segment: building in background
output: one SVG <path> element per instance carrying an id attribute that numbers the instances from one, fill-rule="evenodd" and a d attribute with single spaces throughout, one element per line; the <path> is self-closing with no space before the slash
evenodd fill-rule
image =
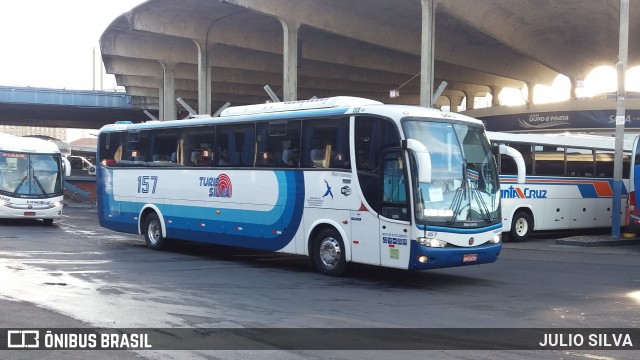
<path id="1" fill-rule="evenodd" d="M 67 129 L 65 128 L 34 127 L 27 126 L 5 125 L 0 125 L 0 132 L 8 134 L 17 136 L 40 135 L 49 137 L 57 139 L 63 141 L 67 141 Z"/>

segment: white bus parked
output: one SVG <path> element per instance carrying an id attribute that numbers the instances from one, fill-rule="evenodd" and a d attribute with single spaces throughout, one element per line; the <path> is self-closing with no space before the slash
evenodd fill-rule
<path id="1" fill-rule="evenodd" d="M 224 110 L 220 117 L 134 124 L 122 123 L 104 126 L 99 133 L 97 181 L 99 221 L 102 226 L 118 231 L 143 234 L 150 249 L 161 249 L 171 238 L 306 255 L 310 256 L 319 272 L 329 275 L 340 275 L 349 262 L 416 270 L 489 263 L 497 259 L 501 249 L 500 193 L 496 165 L 482 122 L 466 116 L 422 107 L 389 105 L 362 98 L 338 97 L 331 98 L 234 107 Z"/>
<path id="2" fill-rule="evenodd" d="M 0 218 L 21 218 L 42 219 L 46 225 L 51 225 L 55 219 L 61 218 L 63 209 L 63 169 L 69 172 L 70 166 L 61 155 L 58 146 L 53 142 L 41 139 L 0 134 Z"/>
<path id="3" fill-rule="evenodd" d="M 486 132 L 492 145 L 504 144 L 520 152 L 524 159 L 526 171 L 526 183 L 519 185 L 515 182 L 516 167 L 512 158 L 503 156 L 497 157 L 500 174 L 502 205 L 503 232 L 508 232 L 511 241 L 525 241 L 534 230 L 560 230 L 585 228 L 612 227 L 613 174 L 615 147 L 615 138 L 581 134 L 549 134 Z M 623 181 L 621 207 L 623 212 L 627 203 L 629 184 L 629 173 L 632 145 L 632 141 L 624 141 Z"/>

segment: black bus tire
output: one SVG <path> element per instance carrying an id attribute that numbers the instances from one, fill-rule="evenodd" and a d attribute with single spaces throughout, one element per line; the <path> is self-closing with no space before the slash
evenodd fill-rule
<path id="1" fill-rule="evenodd" d="M 525 211 L 517 211 L 514 215 L 512 221 L 511 229 L 509 235 L 509 240 L 513 242 L 523 242 L 527 240 L 530 234 L 533 229 L 533 222 L 531 216 Z"/>
<path id="2" fill-rule="evenodd" d="M 338 231 L 332 228 L 320 231 L 315 238 L 312 249 L 313 262 L 317 270 L 322 274 L 330 276 L 339 276 L 343 275 L 347 267 L 346 256 L 344 243 Z"/>
<path id="3" fill-rule="evenodd" d="M 151 213 L 145 218 L 143 228 L 143 232 L 147 246 L 151 249 L 156 250 L 160 250 L 164 249 L 167 245 L 167 240 L 162 234 L 162 228 L 160 220 L 157 214 L 154 212 Z"/>

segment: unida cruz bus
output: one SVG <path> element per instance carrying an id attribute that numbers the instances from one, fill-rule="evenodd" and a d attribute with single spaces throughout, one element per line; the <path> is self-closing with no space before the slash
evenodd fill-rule
<path id="1" fill-rule="evenodd" d="M 516 177 L 517 166 L 511 157 L 502 156 L 497 159 L 499 165 L 502 201 L 503 231 L 509 234 L 509 241 L 525 241 L 533 231 L 544 230 L 561 230 L 595 228 L 611 228 L 613 218 L 615 137 L 571 133 L 553 134 L 486 132 L 492 145 L 505 144 L 521 153 L 525 164 L 526 180 L 525 185 L 517 184 Z M 632 141 L 625 140 L 623 146 L 623 166 L 620 209 L 625 209 L 629 200 L 627 217 L 622 212 L 623 226 L 629 224 L 629 211 L 633 218 L 640 219 L 635 202 L 634 181 L 629 179 L 635 172 L 629 171 L 636 157 L 632 155 Z"/>

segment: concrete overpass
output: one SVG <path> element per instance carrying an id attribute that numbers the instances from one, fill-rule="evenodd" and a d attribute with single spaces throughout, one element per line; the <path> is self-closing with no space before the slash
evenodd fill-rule
<path id="1" fill-rule="evenodd" d="M 267 83 L 286 100 L 337 95 L 363 96 L 391 103 L 424 104 L 442 79 L 450 84 L 438 104 L 451 103 L 453 111 L 467 97 L 467 108 L 473 108 L 473 97 L 490 92 L 497 95 L 503 87 L 521 88 L 526 84 L 531 89 L 536 84 L 550 84 L 559 73 L 568 76 L 574 86 L 596 66 L 616 64 L 618 54 L 619 0 L 539 0 L 533 1 L 489 0 L 148 0 L 114 20 L 102 35 L 100 42 L 102 55 L 108 73 L 116 74 L 118 84 L 123 85 L 137 107 L 156 107 L 167 120 L 176 116 L 176 97 L 181 97 L 202 113 L 210 113 L 227 100 L 235 105 L 262 102 L 268 98 L 262 88 Z M 640 44 L 635 36 L 640 32 L 640 1 L 630 0 L 630 19 L 629 66 L 640 65 Z M 391 100 L 388 91 L 399 87 L 401 96 Z"/>
<path id="2" fill-rule="evenodd" d="M 138 122 L 149 120 L 142 109 L 133 107 L 131 96 L 123 93 L 96 91 L 88 91 L 0 86 L 0 124 L 7 125 L 72 128 L 97 129 L 106 124 L 111 124 L 119 120 L 127 120 Z M 157 116 L 157 111 L 151 110 L 151 113 Z"/>

